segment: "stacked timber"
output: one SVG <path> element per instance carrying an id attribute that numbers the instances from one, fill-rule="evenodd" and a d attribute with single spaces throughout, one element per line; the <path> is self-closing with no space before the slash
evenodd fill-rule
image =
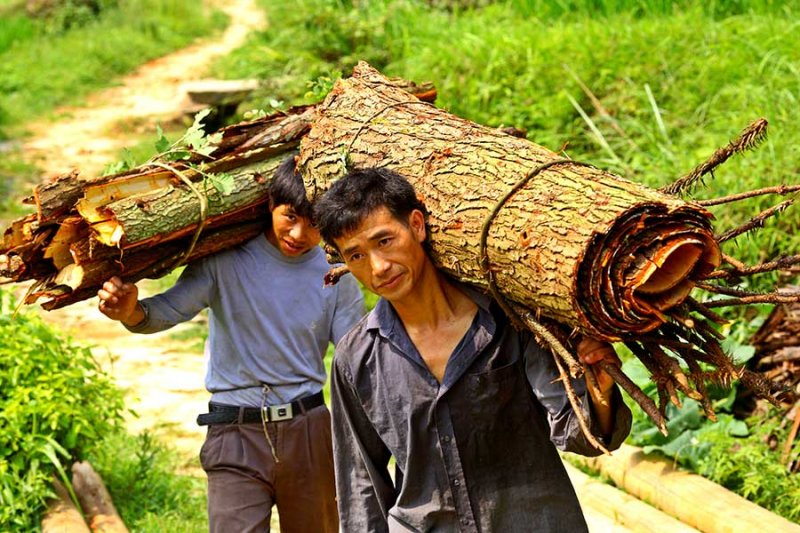
<path id="1" fill-rule="evenodd" d="M 197 121 L 193 127 L 197 135 L 185 135 L 187 142 L 166 148 L 161 155 L 134 169 L 111 175 L 83 179 L 74 171 L 37 186 L 27 202 L 35 205 L 36 212 L 13 222 L 5 231 L 0 249 L 0 277 L 9 282 L 34 281 L 23 301 L 30 305 L 43 299 L 42 308 L 52 310 L 92 297 L 109 277 L 118 275 L 131 282 L 164 276 L 178 266 L 238 245 L 263 232 L 268 222 L 268 191 L 273 173 L 282 160 L 296 148 L 315 115 L 314 106 L 300 106 L 252 121 L 233 125 L 205 137 Z M 417 85 L 400 79 L 392 81 L 396 86 L 427 100 L 435 100 L 436 92 L 430 84 Z M 224 178 L 225 188 L 214 186 Z"/>

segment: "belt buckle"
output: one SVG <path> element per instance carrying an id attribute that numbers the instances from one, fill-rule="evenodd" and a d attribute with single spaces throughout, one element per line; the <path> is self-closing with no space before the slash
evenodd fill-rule
<path id="1" fill-rule="evenodd" d="M 293 418 L 293 409 L 291 403 L 277 405 L 265 406 L 264 410 L 268 409 L 269 416 L 268 419 L 270 422 L 288 420 Z"/>

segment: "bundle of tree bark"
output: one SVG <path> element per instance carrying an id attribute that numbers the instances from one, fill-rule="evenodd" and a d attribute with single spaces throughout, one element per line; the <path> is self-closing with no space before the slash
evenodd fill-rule
<path id="1" fill-rule="evenodd" d="M 797 301 L 800 294 L 752 294 L 730 289 L 721 282 L 800 263 L 798 255 L 748 267 L 720 252 L 720 243 L 752 228 L 789 205 L 786 201 L 741 227 L 722 233 L 715 231 L 710 213 L 699 203 L 682 201 L 679 195 L 730 156 L 756 144 L 763 137 L 767 121 L 759 121 L 684 178 L 662 191 L 646 188 L 589 165 L 564 158 L 507 130 L 485 127 L 444 112 L 431 104 L 436 92 L 431 88 L 388 79 L 362 62 L 349 79 L 339 80 L 323 103 L 224 128 L 210 139 L 171 149 L 160 158 L 126 173 L 83 181 L 68 176 L 37 188 L 33 198 L 38 213 L 16 222 L 6 231 L 0 274 L 14 281 L 36 279 L 26 303 L 47 296 L 46 308 L 56 308 L 90 296 L 104 279 L 115 273 L 132 280 L 163 275 L 177 264 L 231 247 L 263 230 L 270 174 L 285 155 L 300 145 L 298 164 L 312 200 L 350 168 L 381 165 L 409 177 L 428 209 L 432 257 L 441 268 L 458 280 L 490 291 L 518 327 L 530 328 L 551 347 L 569 394 L 572 390 L 566 373 L 576 376 L 583 372 L 570 347 L 574 332 L 625 343 L 649 369 L 658 388 L 658 405 L 616 368 L 606 368 L 665 432 L 664 412 L 669 401 L 679 403 L 678 391 L 702 401 L 709 416 L 714 416 L 705 388 L 709 381 L 727 383 L 738 378 L 764 398 L 773 394 L 768 381 L 736 364 L 722 350 L 714 323 L 724 322 L 710 307 L 768 301 Z M 703 304 L 689 295 L 695 287 L 734 297 Z M 223 174 L 231 179 L 230 191 L 218 192 L 209 182 Z M 747 194 L 789 194 L 799 187 L 785 186 L 779 190 L 753 191 Z M 182 160 L 166 156 L 183 152 Z"/>
<path id="2" fill-rule="evenodd" d="M 268 191 L 273 173 L 282 160 L 296 149 L 315 116 L 314 106 L 301 106 L 252 121 L 231 126 L 206 136 L 197 122 L 181 142 L 163 148 L 157 157 L 134 169 L 110 175 L 83 179 L 74 171 L 37 186 L 27 203 L 35 205 L 36 212 L 13 222 L 5 231 L 0 249 L 0 277 L 12 282 L 35 280 L 24 299 L 27 305 L 44 299 L 43 308 L 53 310 L 94 296 L 105 280 L 117 274 L 132 282 L 165 275 L 178 266 L 238 245 L 263 232 L 268 221 Z M 418 85 L 398 79 L 391 81 L 400 90 L 414 92 L 423 100 L 435 100 L 436 90 L 429 84 Z M 226 188 L 215 187 L 215 181 L 226 180 Z"/>
<path id="3" fill-rule="evenodd" d="M 702 402 L 708 417 L 715 417 L 705 385 L 710 381 L 727 385 L 738 378 L 759 396 L 772 399 L 773 389 L 765 378 L 733 362 L 720 346 L 721 335 L 712 324 L 725 322 L 710 308 L 759 301 L 798 301 L 800 293 L 751 294 L 733 289 L 734 297 L 704 304 L 689 296 L 694 287 L 725 294 L 732 291 L 715 282 L 800 263 L 800 256 L 780 258 L 777 262 L 749 267 L 721 253 L 719 244 L 757 226 L 791 204 L 791 198 L 740 227 L 718 234 L 713 230 L 710 213 L 700 204 L 681 200 L 678 195 L 735 153 L 757 144 L 765 135 L 766 121 L 760 120 L 684 178 L 658 192 L 585 164 L 567 159 L 529 141 L 459 118 L 392 87 L 381 74 L 362 62 L 349 79 L 340 80 L 317 110 L 317 116 L 301 145 L 299 164 L 310 198 L 316 198 L 351 168 L 379 166 L 393 169 L 409 178 L 427 207 L 432 254 L 439 267 L 458 280 L 489 290 L 518 327 L 529 328 L 551 347 L 571 400 L 578 407 L 564 367 L 575 377 L 584 371 L 569 350 L 568 338 L 574 331 L 610 341 L 623 341 L 647 367 L 658 389 L 658 405 L 614 366 L 605 367 L 665 433 L 665 412 L 668 402 L 680 404 L 678 391 Z M 748 194 L 788 194 L 798 190 L 797 186 Z"/>

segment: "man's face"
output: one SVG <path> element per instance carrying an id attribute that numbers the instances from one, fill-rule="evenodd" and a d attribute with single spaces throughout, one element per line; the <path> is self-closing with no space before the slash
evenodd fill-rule
<path id="1" fill-rule="evenodd" d="M 299 216 L 292 206 L 287 204 L 282 204 L 271 209 L 272 226 L 267 232 L 267 239 L 285 255 L 291 257 L 299 256 L 309 251 L 320 242 L 320 233 L 307 217 Z"/>
<path id="2" fill-rule="evenodd" d="M 416 210 L 411 213 L 407 225 L 395 218 L 387 208 L 380 207 L 365 218 L 355 230 L 335 239 L 335 243 L 351 272 L 368 289 L 391 302 L 399 301 L 412 292 L 423 272 L 427 258 L 426 253 L 422 246 L 426 236 L 424 218 L 421 212 Z"/>

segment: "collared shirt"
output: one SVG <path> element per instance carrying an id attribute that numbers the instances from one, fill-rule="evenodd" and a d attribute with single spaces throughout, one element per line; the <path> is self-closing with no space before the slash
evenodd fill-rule
<path id="1" fill-rule="evenodd" d="M 586 531 L 586 525 L 573 488 L 555 448 L 592 456 L 600 453 L 587 440 L 568 401 L 551 355 L 542 349 L 529 334 L 515 331 L 485 295 L 465 289 L 479 307 L 473 323 L 450 357 L 441 383 L 431 374 L 390 304 L 383 300 L 337 345 L 332 376 L 333 427 L 337 493 L 342 530 L 346 533 L 372 531 L 424 531 L 504 532 Z M 613 397 L 614 431 L 606 446 L 615 450 L 629 433 L 631 415 L 615 388 Z M 584 407 L 584 414 L 594 429 L 588 395 L 582 378 L 572 383 Z M 390 457 L 396 459 L 395 478 L 391 477 L 388 468 Z"/>

